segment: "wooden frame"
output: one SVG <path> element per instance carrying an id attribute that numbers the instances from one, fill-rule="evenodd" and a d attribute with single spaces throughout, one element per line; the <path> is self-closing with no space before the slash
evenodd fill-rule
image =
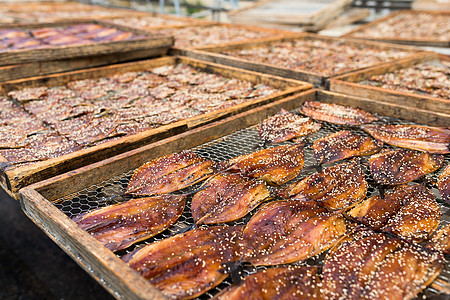
<path id="1" fill-rule="evenodd" d="M 362 25 L 351 31 L 342 36 L 346 37 L 361 38 L 359 39 L 378 41 L 400 44 L 422 46 L 445 47 L 450 47 L 450 41 L 444 41 L 435 39 L 415 38 L 413 35 L 409 38 L 403 38 L 381 37 L 357 37 L 353 35 L 366 29 L 377 25 L 393 18 L 399 15 L 404 14 L 413 14 L 426 13 L 432 15 L 447 15 L 450 19 L 450 11 L 428 11 L 406 10 L 399 10 L 379 19 L 369 23 Z"/>
<path id="2" fill-rule="evenodd" d="M 74 25 L 88 22 L 110 27 L 114 27 L 122 30 L 147 36 L 147 38 L 132 40 L 96 43 L 86 45 L 60 46 L 51 47 L 40 49 L 19 49 L 0 52 L 0 66 L 20 64 L 23 63 L 69 59 L 99 55 L 117 54 L 117 53 L 154 48 L 168 48 L 173 45 L 173 38 L 168 36 L 158 35 L 149 36 L 147 32 L 126 27 L 108 24 L 100 21 L 95 21 L 76 20 L 67 22 L 47 23 L 17 24 L 1 26 L 5 29 L 13 29 L 17 28 L 26 29 L 31 29 Z"/>
<path id="3" fill-rule="evenodd" d="M 0 186 L 17 199 L 19 189 L 33 183 L 106 158 L 144 145 L 241 112 L 311 88 L 310 84 L 304 82 L 277 77 L 204 62 L 190 58 L 182 57 L 165 57 L 157 59 L 77 71 L 66 73 L 13 81 L 0 84 L 0 95 L 6 95 L 10 91 L 30 87 L 62 85 L 74 80 L 90 79 L 132 71 L 141 71 L 165 65 L 172 65 L 182 62 L 200 70 L 249 81 L 255 83 L 267 84 L 283 90 L 272 95 L 223 109 L 190 118 L 121 138 L 52 159 L 17 168 L 8 164 L 6 159 L 0 156 L 0 163 L 3 162 L 0 172 Z"/>
<path id="4" fill-rule="evenodd" d="M 413 107 L 426 110 L 438 112 L 446 112 L 450 111 L 450 99 L 441 98 L 405 92 L 398 91 L 367 85 L 359 84 L 360 81 L 367 80 L 370 76 L 382 74 L 409 67 L 422 63 L 443 60 L 450 61 L 450 57 L 433 53 L 429 53 L 421 57 L 416 57 L 403 59 L 397 62 L 367 69 L 362 71 L 354 72 L 341 76 L 335 77 L 330 79 L 330 90 L 336 92 L 357 96 L 366 97 L 392 103 L 398 103 L 409 107 Z"/>
<path id="5" fill-rule="evenodd" d="M 313 100 L 344 105 L 349 105 L 387 116 L 403 118 L 412 121 L 435 125 L 450 126 L 450 115 L 420 110 L 415 108 L 328 92 L 314 89 L 279 100 L 254 109 L 202 127 L 154 143 L 81 168 L 32 185 L 20 190 L 20 202 L 25 213 L 30 218 L 83 268 L 116 297 L 124 297 L 128 299 L 161 299 L 162 295 L 110 251 L 88 233 L 82 230 L 67 216 L 55 207 L 53 203 L 57 199 L 74 193 L 93 185 L 135 169 L 148 161 L 167 154 L 191 148 L 232 133 L 241 129 L 257 124 L 269 116 L 278 113 L 281 108 L 291 110 L 301 106 L 307 100 Z"/>
<path id="6" fill-rule="evenodd" d="M 314 86 L 327 88 L 329 78 L 345 74 L 358 70 L 366 69 L 373 66 L 362 67 L 349 71 L 341 72 L 328 76 L 323 75 L 307 71 L 294 70 L 269 64 L 248 61 L 243 59 L 220 54 L 221 51 L 242 49 L 256 47 L 267 46 L 277 42 L 307 39 L 314 40 L 339 41 L 343 40 L 351 45 L 365 45 L 381 49 L 395 49 L 407 51 L 411 51 L 411 55 L 422 55 L 417 48 L 409 46 L 402 46 L 385 43 L 346 38 L 346 39 L 330 37 L 320 36 L 312 34 L 300 33 L 285 37 L 263 39 L 246 43 L 237 43 L 229 45 L 205 47 L 199 50 L 188 50 L 182 53 L 186 56 L 222 64 L 274 75 L 306 81 L 312 83 Z"/>

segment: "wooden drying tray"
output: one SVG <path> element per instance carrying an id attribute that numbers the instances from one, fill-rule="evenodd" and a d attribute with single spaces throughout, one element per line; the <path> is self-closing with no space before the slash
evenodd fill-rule
<path id="1" fill-rule="evenodd" d="M 0 66 L 9 65 L 14 65 L 23 63 L 45 61 L 52 61 L 66 59 L 72 59 L 82 57 L 116 54 L 121 55 L 121 53 L 152 48 L 157 49 L 162 53 L 162 49 L 166 50 L 173 45 L 173 38 L 168 36 L 158 35 L 150 35 L 144 31 L 104 23 L 100 21 L 73 20 L 73 21 L 49 23 L 18 24 L 10 25 L 3 25 L 1 29 L 35 29 L 39 28 L 67 26 L 87 23 L 87 22 L 101 25 L 107 27 L 113 27 L 130 32 L 145 36 L 145 38 L 139 39 L 109 42 L 105 42 L 80 45 L 57 46 L 39 49 L 22 49 L 12 50 L 4 52 L 0 52 Z"/>
<path id="2" fill-rule="evenodd" d="M 342 36 L 347 37 L 358 38 L 368 40 L 387 42 L 399 44 L 422 46 L 445 47 L 450 47 L 450 41 L 445 41 L 436 39 L 428 38 L 415 38 L 413 34 L 407 38 L 377 37 L 355 37 L 354 34 L 366 30 L 367 28 L 374 27 L 381 23 L 383 23 L 388 20 L 402 14 L 413 14 L 424 13 L 429 14 L 435 16 L 440 15 L 444 15 L 450 17 L 450 11 L 426 11 L 404 10 L 400 10 L 381 18 L 369 23 L 362 25 L 347 33 Z M 422 24 L 422 26 L 427 26 L 427 24 Z"/>
<path id="3" fill-rule="evenodd" d="M 395 49 L 407 51 L 411 51 L 411 55 L 422 55 L 417 48 L 409 46 L 403 46 L 371 41 L 365 41 L 356 39 L 328 37 L 305 33 L 301 33 L 285 37 L 268 38 L 246 43 L 237 43 L 229 45 L 205 47 L 199 50 L 190 50 L 183 52 L 186 56 L 222 64 L 274 75 L 306 81 L 311 83 L 317 87 L 328 88 L 328 78 L 345 74 L 354 71 L 368 68 L 372 66 L 369 66 L 355 69 L 351 71 L 340 72 L 329 76 L 304 70 L 294 70 L 265 63 L 253 62 L 243 59 L 222 54 L 220 54 L 221 51 L 247 49 L 248 48 L 269 46 L 275 43 L 280 42 L 307 39 L 312 40 L 335 41 L 344 41 L 350 45 L 365 45 L 381 49 Z"/>
<path id="4" fill-rule="evenodd" d="M 282 99 L 228 118 L 154 143 L 81 168 L 32 185 L 20 190 L 20 200 L 22 208 L 27 216 L 31 219 L 83 268 L 103 286 L 117 298 L 132 299 L 164 299 L 163 295 L 150 284 L 92 236 L 82 229 L 64 213 L 54 206 L 54 202 L 58 199 L 136 169 L 144 163 L 161 156 L 191 148 L 259 123 L 266 118 L 277 113 L 282 109 L 291 110 L 299 107 L 307 100 L 312 100 L 343 105 L 348 105 L 390 117 L 401 118 L 419 123 L 446 126 L 450 126 L 450 115 L 420 110 L 415 108 L 328 92 L 314 89 Z"/>
<path id="5" fill-rule="evenodd" d="M 377 75 L 387 73 L 406 68 L 422 63 L 442 60 L 446 61 L 450 61 L 450 57 L 433 53 L 427 53 L 426 55 L 406 58 L 396 62 L 351 73 L 341 76 L 331 78 L 330 83 L 330 90 L 336 92 L 357 96 L 364 97 L 391 103 L 397 103 L 405 106 L 438 112 L 450 112 L 450 99 L 447 99 L 412 93 L 397 91 L 379 87 L 361 84 L 357 83 L 362 81 L 367 80 L 373 75 Z"/>
<path id="6" fill-rule="evenodd" d="M 157 59 L 77 71 L 8 82 L 0 84 L 0 95 L 6 96 L 10 91 L 30 87 L 49 86 L 47 87 L 62 85 L 74 80 L 91 79 L 133 71 L 142 71 L 161 66 L 185 63 L 199 70 L 217 74 L 227 77 L 240 79 L 259 84 L 266 84 L 281 90 L 280 92 L 258 99 L 190 118 L 124 137 L 85 149 L 81 150 L 56 158 L 43 161 L 21 167 L 15 167 L 8 163 L 6 159 L 0 156 L 0 162 L 3 166 L 0 170 L 0 186 L 8 192 L 14 198 L 18 198 L 18 190 L 25 186 L 80 167 L 147 144 L 241 112 L 311 88 L 310 84 L 304 82 L 277 77 L 204 62 L 184 57 L 165 57 Z"/>

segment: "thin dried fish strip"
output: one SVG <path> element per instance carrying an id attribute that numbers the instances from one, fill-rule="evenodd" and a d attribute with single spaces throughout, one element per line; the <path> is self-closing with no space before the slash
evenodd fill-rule
<path id="1" fill-rule="evenodd" d="M 124 249 L 133 244 L 153 236 L 167 229 L 177 221 L 183 212 L 187 195 L 157 195 L 159 196 L 132 199 L 126 202 L 113 205 L 97 209 L 77 216 L 73 219 L 81 228 L 85 230 L 112 251 L 116 251 Z"/>
<path id="2" fill-rule="evenodd" d="M 242 226 L 213 226 L 212 227 L 200 228 L 170 237 L 138 249 L 122 258 L 128 265 L 139 273 L 164 294 L 170 298 L 181 299 L 194 298 L 221 283 L 228 275 L 224 264 L 238 260 L 241 254 L 240 249 L 242 241 Z"/>
<path id="3" fill-rule="evenodd" d="M 446 128 L 417 125 L 366 125 L 361 128 L 376 139 L 391 145 L 403 148 L 420 151 L 428 152 L 436 154 L 446 154 L 450 153 L 450 130 Z"/>
<path id="4" fill-rule="evenodd" d="M 315 133 L 321 128 L 321 124 L 315 122 L 308 118 L 304 118 L 286 111 L 283 109 L 276 115 L 272 116 L 260 123 L 258 128 L 260 137 L 265 143 L 276 143 L 293 139 L 297 137 L 301 137 Z"/>
<path id="5" fill-rule="evenodd" d="M 383 185 L 397 185 L 407 183 L 417 179 L 438 169 L 442 166 L 444 159 L 443 155 L 436 155 L 424 152 L 420 152 L 403 149 L 384 149 L 383 151 L 370 157 L 369 162 L 369 167 L 371 175 L 376 182 Z"/>
<path id="6" fill-rule="evenodd" d="M 320 294 L 320 279 L 317 273 L 318 271 L 318 266 L 288 266 L 286 267 L 278 267 L 272 268 L 258 272 L 247 277 L 240 283 L 232 285 L 216 295 L 213 299 L 220 300 L 260 299 L 266 300 L 279 299 L 321 299 Z"/>
<path id="7" fill-rule="evenodd" d="M 325 260 L 323 270 L 322 292 L 324 297 L 328 299 L 412 299 L 438 276 L 443 266 L 443 259 L 439 254 L 429 252 L 418 246 L 400 241 L 401 240 L 367 230 L 363 230 L 352 234 L 343 239 L 330 253 Z"/>
<path id="8" fill-rule="evenodd" d="M 359 164 L 356 160 L 349 163 L 345 163 L 333 166 L 326 169 L 321 172 L 310 175 L 297 182 L 293 183 L 279 193 L 285 198 L 295 197 L 293 199 L 304 196 L 309 200 L 314 202 L 323 207 L 334 210 L 348 207 L 353 205 L 363 199 L 367 192 L 368 184 Z"/>
<path id="9" fill-rule="evenodd" d="M 205 184 L 205 188 L 195 194 L 192 200 L 191 209 L 192 215 L 196 224 L 215 224 L 233 221 L 243 217 L 261 203 L 270 197 L 270 193 L 264 181 L 260 180 L 251 180 L 239 174 L 228 174 L 218 174 L 209 179 Z"/>
<path id="10" fill-rule="evenodd" d="M 425 246 L 425 247 L 430 249 L 439 251 L 443 253 L 443 254 L 450 255 L 450 224 L 447 224 L 437 231 L 434 234 L 430 239 Z"/>
<path id="11" fill-rule="evenodd" d="M 438 179 L 437 186 L 441 195 L 443 201 L 444 201 L 448 204 L 450 204 L 450 165 L 448 165 L 445 169 L 440 175 Z"/>
<path id="12" fill-rule="evenodd" d="M 314 119 L 319 121 L 323 121 L 336 124 L 345 125 L 360 125 L 373 122 L 374 121 L 379 119 L 371 114 L 362 110 L 354 108 L 348 106 L 344 106 L 336 104 L 325 103 L 314 101 L 306 101 L 300 110 L 304 114 Z"/>
<path id="13" fill-rule="evenodd" d="M 317 163 L 321 164 L 333 162 L 356 156 L 360 156 L 373 154 L 379 151 L 383 144 L 368 137 L 364 137 L 348 130 L 343 130 L 329 135 L 323 138 L 316 140 L 313 145 L 314 155 L 316 159 Z"/>
<path id="14" fill-rule="evenodd" d="M 264 205 L 251 219 L 244 230 L 243 247 L 243 256 L 241 260 L 251 263 L 256 266 L 261 265 L 273 265 L 284 264 L 304 260 L 320 253 L 331 247 L 346 231 L 346 222 L 341 213 L 332 213 L 323 208 L 315 208 L 306 204 L 302 201 L 284 200 L 279 200 Z"/>
<path id="15" fill-rule="evenodd" d="M 125 194 L 136 195 L 153 195 L 173 192 L 187 187 L 207 178 L 213 174 L 214 170 L 213 162 L 200 157 L 197 153 L 190 151 L 181 152 L 158 158 L 139 167 L 134 173 L 126 189 Z"/>
<path id="16" fill-rule="evenodd" d="M 280 185 L 294 178 L 299 175 L 303 167 L 304 161 L 303 144 L 295 144 L 293 145 L 286 145 L 265 149 L 249 154 L 236 157 L 222 163 L 221 162 L 220 168 L 225 169 L 230 172 L 238 172 L 246 176 L 253 178 L 259 178 L 271 184 Z"/>

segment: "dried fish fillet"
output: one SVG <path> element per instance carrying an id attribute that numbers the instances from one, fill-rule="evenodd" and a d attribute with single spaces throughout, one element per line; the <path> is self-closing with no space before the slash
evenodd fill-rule
<path id="1" fill-rule="evenodd" d="M 168 228 L 176 222 L 183 212 L 187 195 L 159 195 L 157 196 L 133 199 L 126 202 L 113 205 L 97 209 L 78 216 L 73 219 L 80 227 L 92 235 L 109 249 L 113 251 L 124 249 L 137 242 L 144 240 L 157 234 Z"/>
<path id="2" fill-rule="evenodd" d="M 276 143 L 293 139 L 293 138 L 305 136 L 317 132 L 321 128 L 321 124 L 313 121 L 309 118 L 305 118 L 286 111 L 283 108 L 278 114 L 264 120 L 259 126 L 259 133 L 261 140 L 268 144 L 272 143 Z"/>
<path id="3" fill-rule="evenodd" d="M 304 260 L 320 253 L 331 247 L 337 240 L 341 236 L 346 232 L 346 223 L 341 213 L 332 213 L 323 208 L 317 208 L 311 207 L 301 201 L 287 200 L 282 200 L 269 203 L 263 206 L 252 218 L 247 225 L 244 231 L 243 244 L 243 256 L 240 260 L 252 263 L 254 265 L 273 265 L 284 264 Z"/>
<path id="4" fill-rule="evenodd" d="M 264 181 L 255 179 L 251 180 L 239 174 L 218 174 L 205 183 L 206 188 L 201 190 L 194 195 L 191 206 L 192 215 L 196 224 L 213 224 L 229 222 L 239 219 L 244 216 L 265 200 L 270 197 L 270 193 Z"/>
<path id="5" fill-rule="evenodd" d="M 317 274 L 318 270 L 316 266 L 309 267 L 303 266 L 288 266 L 286 267 L 278 267 L 272 268 L 258 272 L 247 277 L 241 282 L 227 288 L 215 296 L 213 299 L 220 300 L 260 299 L 266 300 L 279 299 L 321 299 L 320 294 L 320 279 Z"/>
<path id="6" fill-rule="evenodd" d="M 259 178 L 271 184 L 280 185 L 294 178 L 299 175 L 303 167 L 304 161 L 303 144 L 295 144 L 293 145 L 285 145 L 266 149 L 249 154 L 233 158 L 225 162 L 221 163 L 220 168 L 225 169 L 230 172 L 238 172 L 246 176 L 253 178 Z"/>
<path id="7" fill-rule="evenodd" d="M 442 199 L 448 204 L 450 204 L 450 165 L 448 165 L 438 178 L 437 186 L 441 195 Z"/>
<path id="8" fill-rule="evenodd" d="M 314 155 L 318 164 L 320 164 L 333 162 L 356 156 L 360 156 L 373 154 L 379 151 L 382 147 L 382 143 L 372 139 L 369 137 L 364 137 L 348 130 L 343 130 L 329 135 L 323 138 L 316 140 L 313 145 Z"/>
<path id="9" fill-rule="evenodd" d="M 331 252 L 324 261 L 322 289 L 323 295 L 326 299 L 412 299 L 438 276 L 443 266 L 443 258 L 438 254 L 427 251 L 419 246 L 403 242 L 401 240 L 367 230 L 363 230 L 343 239 Z"/>
<path id="10" fill-rule="evenodd" d="M 122 258 L 128 265 L 139 273 L 164 294 L 170 298 L 181 299 L 194 298 L 221 283 L 228 275 L 224 264 L 238 260 L 241 254 L 240 250 L 242 239 L 242 226 L 213 226 L 211 227 L 199 228 L 150 244 L 127 255 Z"/>
<path id="11" fill-rule="evenodd" d="M 369 162 L 369 166 L 372 177 L 377 183 L 385 185 L 395 185 L 407 183 L 417 179 L 436 170 L 442 166 L 444 160 L 443 156 L 403 149 L 384 149 L 383 151 L 370 157 Z"/>
<path id="12" fill-rule="evenodd" d="M 327 209 L 339 209 L 348 207 L 356 203 L 364 198 L 367 192 L 368 184 L 358 162 L 356 160 L 349 163 L 344 163 L 330 167 L 321 172 L 310 175 L 301 180 L 290 185 L 280 192 L 281 197 L 288 198 L 300 196 L 304 196 L 308 199 Z"/>
<path id="13" fill-rule="evenodd" d="M 443 227 L 437 231 L 435 233 L 428 242 L 425 246 L 425 247 L 430 249 L 439 251 L 447 255 L 450 255 L 450 224 L 447 224 L 447 225 Z"/>
<path id="14" fill-rule="evenodd" d="M 415 242 L 419 242 L 427 238 L 431 233 L 435 231 L 440 222 L 441 212 L 433 194 L 427 188 L 422 185 L 401 185 L 395 187 L 391 192 L 387 192 L 384 197 L 376 196 L 370 198 L 358 204 L 351 210 L 346 213 L 369 227 L 376 229 L 380 229 L 385 232 L 393 233 L 404 238 Z"/>
<path id="15" fill-rule="evenodd" d="M 200 157 L 197 153 L 189 151 L 182 152 L 173 154 L 156 159 L 141 166 L 135 171 L 126 189 L 125 194 L 136 195 L 151 195 L 169 193 L 185 188 L 203 180 L 212 175 L 214 171 L 213 162 Z"/>
<path id="16" fill-rule="evenodd" d="M 391 145 L 403 148 L 439 154 L 446 154 L 450 153 L 450 129 L 437 127 L 414 125 L 366 125 L 361 127 L 376 139 Z"/>
<path id="17" fill-rule="evenodd" d="M 316 120 L 328 122 L 336 124 L 347 125 L 359 125 L 369 123 L 373 121 L 378 120 L 378 118 L 371 114 L 362 110 L 354 108 L 348 106 L 344 106 L 335 104 L 324 103 L 313 101 L 306 101 L 300 110 L 306 115 Z"/>

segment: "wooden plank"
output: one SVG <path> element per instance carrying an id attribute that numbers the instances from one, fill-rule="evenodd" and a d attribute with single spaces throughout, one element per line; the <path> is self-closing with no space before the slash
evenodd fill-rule
<path id="1" fill-rule="evenodd" d="M 366 70 L 350 73 L 346 75 L 337 77 L 330 79 L 330 90 L 335 92 L 364 97 L 391 103 L 398 103 L 407 106 L 430 111 L 439 112 L 445 112 L 449 111 L 450 100 L 442 98 L 392 90 L 357 83 L 368 79 L 373 75 L 383 74 L 410 67 L 421 63 L 439 61 L 439 55 L 431 53 L 424 56 L 404 59 L 394 64 L 387 64 L 382 66 L 370 68 Z M 444 56 L 441 56 L 441 59 L 450 60 Z"/>
<path id="2" fill-rule="evenodd" d="M 95 43 L 82 45 L 75 45 L 57 46 L 39 49 L 19 49 L 0 52 L 0 66 L 5 65 L 11 65 L 31 62 L 55 60 L 70 59 L 95 55 L 105 55 L 123 52 L 128 52 L 132 50 L 141 50 L 143 49 L 169 47 L 173 44 L 173 37 L 158 35 L 149 36 L 146 32 L 135 29 L 130 29 L 123 27 L 108 24 L 98 21 L 88 21 L 91 23 L 102 25 L 106 27 L 115 27 L 130 32 L 145 36 L 145 38 L 119 41 Z M 86 23 L 86 21 L 78 21 L 71 21 L 55 23 L 25 24 L 18 24 L 7 26 L 2 26 L 3 28 L 16 29 L 33 29 L 51 27 L 58 27 Z"/>
<path id="3" fill-rule="evenodd" d="M 191 58 L 179 57 L 165 57 L 157 59 L 96 68 L 65 73 L 18 80 L 0 84 L 0 95 L 6 95 L 9 91 L 31 87 L 47 86 L 48 87 L 64 85 L 73 80 L 91 79 L 133 71 L 142 71 L 165 65 L 174 65 L 181 62 L 190 65 L 196 69 L 221 75 L 227 77 L 241 79 L 258 84 L 263 83 L 282 90 L 274 94 L 241 104 L 207 113 L 131 135 L 125 136 L 116 140 L 110 141 L 58 157 L 21 167 L 7 166 L 0 173 L 5 179 L 5 183 L 2 187 L 8 189 L 13 197 L 18 198 L 18 189 L 33 183 L 109 157 L 180 133 L 191 129 L 250 109 L 311 88 L 310 84 L 303 82 L 278 77 L 199 61 Z"/>
<path id="4" fill-rule="evenodd" d="M 304 70 L 294 70 L 287 68 L 264 63 L 254 62 L 240 58 L 221 54 L 222 51 L 248 49 L 256 47 L 268 47 L 275 43 L 299 40 L 305 39 L 321 41 L 342 41 L 349 45 L 353 45 L 357 46 L 362 45 L 379 49 L 393 49 L 406 51 L 410 51 L 412 55 L 422 55 L 417 48 L 409 46 L 402 46 L 370 41 L 365 41 L 356 39 L 328 37 L 305 33 L 298 33 L 290 36 L 269 38 L 245 43 L 236 43 L 228 45 L 224 45 L 207 47 L 203 47 L 200 49 L 187 49 L 182 53 L 186 56 L 212 62 L 255 71 L 309 82 L 316 87 L 328 88 L 328 78 L 342 75 L 353 71 L 366 69 L 374 66 L 360 67 L 350 71 L 339 72 L 330 76 L 322 74 L 318 72 L 312 72 Z"/>
<path id="5" fill-rule="evenodd" d="M 109 251 L 91 236 L 82 230 L 53 204 L 57 199 L 74 193 L 101 182 L 135 169 L 147 161 L 161 156 L 191 148 L 259 123 L 267 117 L 277 113 L 282 108 L 289 110 L 298 108 L 307 100 L 312 100 L 353 106 L 390 117 L 399 117 L 424 124 L 446 126 L 450 125 L 450 115 L 425 111 L 409 107 L 330 92 L 317 90 L 309 90 L 225 119 L 176 136 L 171 137 L 72 171 L 34 184 L 25 188 L 20 191 L 20 199 L 22 207 L 28 216 L 50 236 L 85 269 L 104 286 L 111 292 L 126 293 L 128 299 L 139 299 L 144 296 L 156 298 L 160 296 L 143 283 L 135 280 L 135 271 L 125 266 Z M 140 288 L 147 289 L 138 295 L 133 295 L 133 291 L 141 291 Z"/>

